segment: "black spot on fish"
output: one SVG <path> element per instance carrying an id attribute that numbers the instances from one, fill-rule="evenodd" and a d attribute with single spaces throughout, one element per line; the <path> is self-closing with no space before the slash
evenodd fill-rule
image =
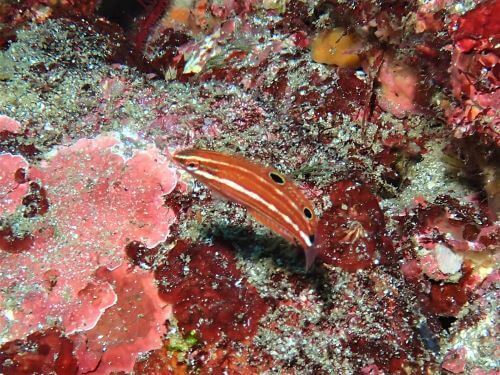
<path id="1" fill-rule="evenodd" d="M 269 175 L 274 182 L 278 184 L 283 185 L 285 183 L 285 179 L 279 174 L 275 172 L 270 172 Z"/>

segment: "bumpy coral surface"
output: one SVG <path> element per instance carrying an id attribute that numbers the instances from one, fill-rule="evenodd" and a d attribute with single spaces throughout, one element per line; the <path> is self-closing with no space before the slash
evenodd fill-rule
<path id="1" fill-rule="evenodd" d="M 435 374 L 496 374 L 499 370 L 496 331 L 499 274 L 498 265 L 500 198 L 498 88 L 499 1 L 398 1 L 255 0 L 139 1 L 34 1 L 0 3 L 0 373 L 5 374 Z M 304 252 L 255 222 L 240 205 L 221 200 L 170 162 L 171 152 L 184 147 L 206 148 L 241 155 L 276 168 L 296 182 L 313 204 L 320 221 L 315 236 L 316 263 L 307 273 L 304 269 Z"/>

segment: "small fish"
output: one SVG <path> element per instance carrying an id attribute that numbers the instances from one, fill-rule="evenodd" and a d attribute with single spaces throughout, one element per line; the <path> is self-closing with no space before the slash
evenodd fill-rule
<path id="1" fill-rule="evenodd" d="M 291 242 L 297 243 L 304 249 L 306 257 L 306 269 L 310 268 L 314 261 L 316 254 L 316 248 L 313 243 L 318 220 L 314 213 L 312 204 L 292 181 L 286 179 L 280 172 L 273 168 L 263 166 L 239 156 L 201 149 L 186 149 L 173 153 L 173 160 L 189 173 L 198 179 L 216 193 L 226 198 L 245 206 L 250 214 L 259 222 Z"/>

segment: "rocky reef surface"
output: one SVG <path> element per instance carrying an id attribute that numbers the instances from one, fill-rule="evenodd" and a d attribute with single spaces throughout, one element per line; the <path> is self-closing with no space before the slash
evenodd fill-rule
<path id="1" fill-rule="evenodd" d="M 500 1 L 300 0 L 131 0 L 127 1 L 9 0 L 0 3 L 0 374 L 499 374 L 497 326 L 499 222 L 500 98 L 499 83 Z M 306 273 L 302 251 L 255 222 L 240 205 L 220 200 L 172 163 L 171 152 L 188 146 L 238 154 L 276 168 L 294 180 L 313 203 L 320 220 L 315 238 L 319 251 L 314 267 Z"/>

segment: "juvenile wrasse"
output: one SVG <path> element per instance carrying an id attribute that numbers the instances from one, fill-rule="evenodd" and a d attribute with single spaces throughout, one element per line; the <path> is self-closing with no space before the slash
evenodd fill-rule
<path id="1" fill-rule="evenodd" d="M 306 258 L 306 269 L 310 268 L 316 256 L 316 248 L 313 243 L 318 220 L 314 213 L 313 206 L 298 187 L 275 169 L 258 164 L 240 156 L 200 149 L 186 149 L 173 153 L 173 160 L 189 173 L 198 179 L 213 191 L 226 198 L 243 205 L 256 220 L 292 243 L 297 243 L 304 249 Z"/>

